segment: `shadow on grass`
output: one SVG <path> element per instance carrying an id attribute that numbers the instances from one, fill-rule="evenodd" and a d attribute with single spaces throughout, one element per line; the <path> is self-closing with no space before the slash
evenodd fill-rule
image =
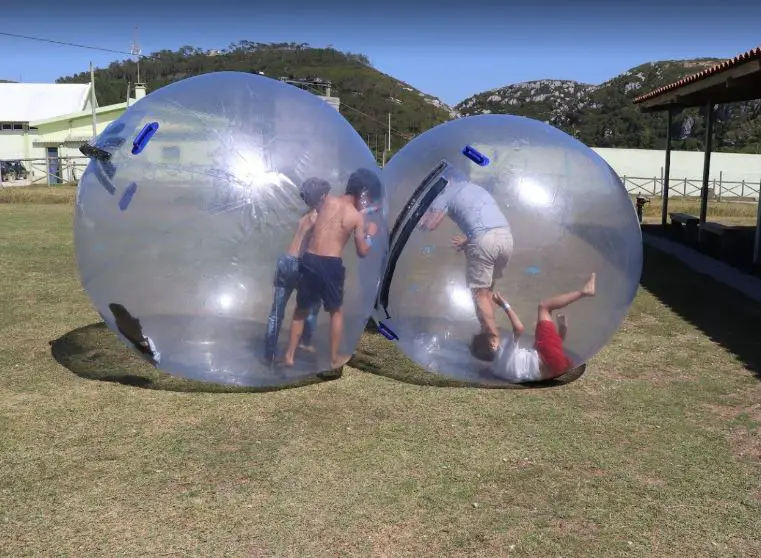
<path id="1" fill-rule="evenodd" d="M 476 383 L 454 380 L 431 373 L 416 364 L 405 355 L 394 344 L 379 333 L 372 320 L 368 325 L 357 349 L 351 360 L 346 364 L 362 371 L 406 383 L 423 386 L 461 388 L 465 387 L 487 389 L 532 389 L 556 387 L 570 383 L 580 378 L 586 370 L 586 365 L 580 366 L 553 380 L 541 382 L 522 384 L 508 384 L 501 382 L 490 383 L 486 380 L 482 383 Z"/>
<path id="2" fill-rule="evenodd" d="M 220 393 L 262 393 L 302 387 L 336 379 L 341 376 L 317 377 L 283 386 L 267 387 L 244 387 L 203 382 L 176 377 L 155 368 L 123 344 L 102 321 L 73 330 L 50 342 L 52 356 L 60 364 L 76 375 L 85 379 L 116 383 L 137 388 L 179 392 Z M 451 380 L 430 373 L 413 363 L 390 342 L 380 335 L 372 323 L 367 327 L 356 353 L 347 364 L 361 371 L 416 385 L 436 387 L 465 387 L 517 389 L 556 387 L 578 379 L 584 373 L 585 367 L 579 367 L 552 381 L 526 385 L 476 384 Z"/>
<path id="3" fill-rule="evenodd" d="M 312 378 L 282 386 L 266 387 L 247 387 L 219 384 L 190 380 L 171 375 L 155 368 L 123 344 L 111 330 L 101 321 L 69 332 L 50 343 L 52 356 L 60 364 L 76 375 L 86 379 L 109 382 L 146 389 L 180 392 L 225 393 L 262 393 L 302 387 L 336 378 Z"/>
<path id="4" fill-rule="evenodd" d="M 713 341 L 735 355 L 757 378 L 761 379 L 761 339 L 759 335 L 761 320 L 761 305 L 707 275 L 698 273 L 674 257 L 644 243 L 644 261 L 641 285 L 686 321 L 698 328 Z M 662 236 L 660 226 L 644 226 L 642 232 Z"/>

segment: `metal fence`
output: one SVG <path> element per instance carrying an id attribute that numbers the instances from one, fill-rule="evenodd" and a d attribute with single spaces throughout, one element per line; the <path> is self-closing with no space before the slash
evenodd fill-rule
<path id="1" fill-rule="evenodd" d="M 65 183 L 77 183 L 89 161 L 87 157 L 79 156 L 62 157 L 36 158 L 8 160 L 0 161 L 2 169 L 0 173 L 0 187 L 42 185 L 53 185 Z"/>
<path id="2" fill-rule="evenodd" d="M 53 185 L 65 183 L 77 183 L 90 160 L 83 156 L 20 159 L 9 161 L 3 161 L 3 170 L 0 177 L 0 187 L 39 185 Z M 737 181 L 724 181 L 720 174 L 719 178 L 709 181 L 709 195 L 715 199 L 725 199 L 741 200 L 758 199 L 761 189 L 761 182 Z M 661 196 L 663 189 L 663 177 L 637 177 L 624 175 L 620 177 L 629 195 L 639 194 L 656 197 Z M 669 197 L 699 197 L 702 187 L 702 179 L 678 178 L 671 178 L 669 182 Z"/>
<path id="3" fill-rule="evenodd" d="M 761 182 L 737 181 L 727 181 L 722 179 L 720 174 L 719 179 L 713 179 L 709 181 L 709 196 L 718 200 L 724 199 L 741 200 L 758 199 L 761 188 Z M 641 194 L 649 196 L 662 196 L 664 179 L 660 177 L 636 177 L 622 176 L 621 179 L 629 194 L 634 195 Z M 669 181 L 669 197 L 699 197 L 702 189 L 702 179 L 676 178 L 671 177 Z"/>

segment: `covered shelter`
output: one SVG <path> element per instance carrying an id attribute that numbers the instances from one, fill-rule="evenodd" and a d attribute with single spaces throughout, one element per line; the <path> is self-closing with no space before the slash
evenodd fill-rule
<path id="1" fill-rule="evenodd" d="M 709 188 L 710 162 L 712 146 L 714 118 L 714 107 L 719 104 L 734 103 L 761 99 L 761 45 L 744 53 L 675 82 L 661 87 L 635 98 L 634 103 L 640 106 L 642 112 L 668 112 L 668 121 L 663 188 L 662 193 L 662 225 L 667 226 L 670 164 L 672 141 L 672 127 L 674 115 L 687 108 L 704 107 L 706 119 L 704 159 L 700 206 L 700 213 L 697 224 L 699 234 L 711 228 L 706 223 Z M 760 191 L 754 240 L 753 261 L 754 265 L 761 264 L 761 193 Z"/>

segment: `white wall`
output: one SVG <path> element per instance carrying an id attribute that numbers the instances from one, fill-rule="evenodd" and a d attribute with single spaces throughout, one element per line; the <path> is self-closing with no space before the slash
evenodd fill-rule
<path id="1" fill-rule="evenodd" d="M 29 130 L 29 132 L 17 131 L 0 131 L 0 160 L 14 160 L 34 158 L 44 158 L 46 155 L 45 149 L 41 147 L 35 147 L 33 143 L 37 135 L 37 130 Z"/>
<path id="2" fill-rule="evenodd" d="M 622 149 L 612 148 L 593 148 L 616 172 L 620 176 L 625 177 L 626 188 L 633 193 L 660 194 L 665 163 L 665 150 Z M 761 154 L 744 154 L 713 152 L 711 156 L 709 187 L 714 190 L 714 194 L 724 197 L 739 196 L 757 198 L 761 179 Z M 698 195 L 702 181 L 704 156 L 702 152 L 671 151 L 670 192 L 677 195 Z"/>
<path id="3" fill-rule="evenodd" d="M 25 132 L 22 130 L 4 130 L 0 132 L 0 160 L 20 159 L 25 158 L 25 141 L 26 143 Z"/>

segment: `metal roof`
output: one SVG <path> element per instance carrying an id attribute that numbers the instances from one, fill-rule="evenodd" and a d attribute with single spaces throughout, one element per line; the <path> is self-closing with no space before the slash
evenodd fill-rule
<path id="1" fill-rule="evenodd" d="M 90 84 L 11 83 L 0 83 L 0 121 L 11 122 L 26 122 L 42 120 L 65 114 L 80 112 L 84 110 L 90 93 Z"/>
<path id="2" fill-rule="evenodd" d="M 673 83 L 663 86 L 643 95 L 636 97 L 633 102 L 636 104 L 663 94 L 680 88 L 688 84 L 696 82 L 718 73 L 735 67 L 754 60 L 761 59 L 761 45 L 752 49 L 699 72 L 686 77 Z"/>

